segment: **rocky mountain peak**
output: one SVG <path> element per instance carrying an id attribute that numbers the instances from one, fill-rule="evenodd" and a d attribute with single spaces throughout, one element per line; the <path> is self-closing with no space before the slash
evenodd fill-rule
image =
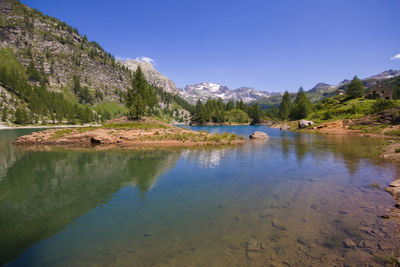
<path id="1" fill-rule="evenodd" d="M 199 100 L 205 102 L 209 97 L 214 99 L 219 98 L 226 102 L 230 100 L 236 101 L 241 100 L 247 103 L 254 101 L 262 97 L 269 97 L 270 93 L 257 91 L 253 88 L 249 87 L 242 87 L 232 90 L 226 86 L 215 83 L 207 82 L 202 82 L 204 83 L 184 86 L 186 87 L 180 90 L 180 95 L 189 102 L 194 103 Z"/>
<path id="2" fill-rule="evenodd" d="M 319 92 L 323 90 L 335 87 L 335 86 L 325 83 L 321 82 L 317 84 L 314 87 L 308 91 L 311 92 Z"/>
<path id="3" fill-rule="evenodd" d="M 167 77 L 163 75 L 155 69 L 153 65 L 149 62 L 138 59 L 127 59 L 125 60 L 118 60 L 121 64 L 126 66 L 129 70 L 134 71 L 136 71 L 137 67 L 140 65 L 145 76 L 147 81 L 151 84 L 158 87 L 162 88 L 164 91 L 175 94 L 178 94 L 179 92 L 174 82 Z"/>
<path id="4" fill-rule="evenodd" d="M 394 70 L 390 69 L 388 70 L 383 72 L 372 76 L 369 78 L 374 79 L 386 79 L 395 77 L 400 76 L 400 70 Z"/>

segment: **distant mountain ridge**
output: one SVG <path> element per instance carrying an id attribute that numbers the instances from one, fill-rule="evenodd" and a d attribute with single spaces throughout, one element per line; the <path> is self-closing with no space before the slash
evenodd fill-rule
<path id="1" fill-rule="evenodd" d="M 368 78 L 371 79 L 386 79 L 393 78 L 399 76 L 400 76 L 400 70 L 394 70 L 390 69 L 390 70 L 385 71 L 381 73 L 374 75 Z"/>
<path id="2" fill-rule="evenodd" d="M 179 89 L 179 95 L 189 102 L 193 104 L 198 100 L 204 102 L 209 98 L 215 99 L 220 98 L 225 102 L 230 100 L 237 101 L 241 99 L 246 103 L 256 102 L 260 104 L 264 107 L 276 106 L 280 102 L 283 92 L 274 93 L 263 91 L 258 91 L 251 87 L 242 87 L 232 90 L 226 86 L 216 83 L 204 82 L 199 84 L 189 85 Z M 307 94 L 312 101 L 317 101 L 335 94 L 338 89 L 346 89 L 347 85 L 352 80 L 348 79 L 345 79 L 336 85 L 333 85 L 322 82 L 318 83 L 312 88 L 306 91 Z M 372 86 L 381 81 L 399 76 L 400 76 L 400 70 L 394 70 L 390 69 L 363 79 L 364 86 L 368 87 Z"/>
<path id="3" fill-rule="evenodd" d="M 269 97 L 277 93 L 273 93 L 258 91 L 251 87 L 241 87 L 233 90 L 226 86 L 220 84 L 208 82 L 204 82 L 198 84 L 188 85 L 183 88 L 179 89 L 180 95 L 189 102 L 193 104 L 200 100 L 204 102 L 209 98 L 215 99 L 216 98 L 221 98 L 225 102 L 230 100 L 237 101 L 242 100 L 246 103 L 252 102 L 264 97 Z"/>

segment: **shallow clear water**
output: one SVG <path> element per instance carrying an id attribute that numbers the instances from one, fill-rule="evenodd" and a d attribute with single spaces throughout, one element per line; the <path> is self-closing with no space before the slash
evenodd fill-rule
<path id="1" fill-rule="evenodd" d="M 381 160 L 375 156 L 376 149 L 386 140 L 359 137 L 331 136 L 285 132 L 260 126 L 240 126 L 235 127 L 192 127 L 193 129 L 214 132 L 230 131 L 247 136 L 256 130 L 266 131 L 271 136 L 267 142 L 252 142 L 234 147 L 151 151 L 73 151 L 58 149 L 47 151 L 22 150 L 10 144 L 17 137 L 33 130 L 0 130 L 0 263 L 10 266 L 88 266 L 92 265 L 135 266 L 346 266 L 384 265 L 389 256 L 399 252 L 400 240 L 396 234 L 396 224 L 378 217 L 394 204 L 392 197 L 382 190 L 369 187 L 372 182 L 385 186 L 398 177 L 400 164 Z M 343 240 L 354 241 L 355 247 L 345 248 Z"/>

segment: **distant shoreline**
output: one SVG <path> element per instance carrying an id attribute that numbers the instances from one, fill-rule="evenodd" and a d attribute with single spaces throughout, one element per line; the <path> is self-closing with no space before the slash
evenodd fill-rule
<path id="1" fill-rule="evenodd" d="M 61 128 L 74 128 L 87 127 L 91 127 L 102 126 L 99 124 L 85 124 L 83 125 L 36 125 L 18 126 L 10 126 L 0 125 L 0 130 L 6 130 L 25 129 L 42 129 Z"/>

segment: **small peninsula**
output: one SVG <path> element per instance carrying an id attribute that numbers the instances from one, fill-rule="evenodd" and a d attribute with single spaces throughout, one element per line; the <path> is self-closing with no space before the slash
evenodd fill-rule
<path id="1" fill-rule="evenodd" d="M 55 146 L 88 148 L 100 145 L 100 148 L 113 148 L 117 147 L 122 148 L 161 147 L 189 147 L 214 145 L 231 145 L 243 143 L 245 142 L 244 138 L 235 134 L 226 133 L 218 134 L 211 134 L 204 131 L 194 131 L 183 128 L 176 127 L 152 118 L 146 117 L 136 120 L 130 120 L 125 117 L 121 118 L 115 119 L 100 126 L 74 128 L 52 129 L 37 132 L 19 137 L 13 144 L 23 146 Z"/>

